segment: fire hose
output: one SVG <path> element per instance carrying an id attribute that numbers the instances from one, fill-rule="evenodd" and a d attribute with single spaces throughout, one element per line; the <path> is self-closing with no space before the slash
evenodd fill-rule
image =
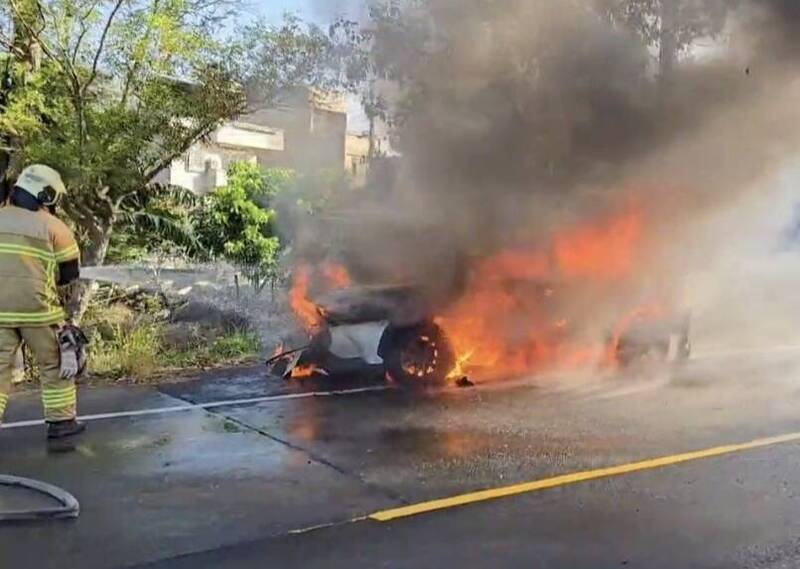
<path id="1" fill-rule="evenodd" d="M 0 522 L 42 520 L 70 518 L 78 518 L 80 509 L 79 503 L 75 497 L 61 488 L 36 480 L 6 475 L 0 475 L 0 486 L 4 486 L 33 491 L 51 498 L 61 505 L 52 507 L 0 511 Z"/>
<path id="2" fill-rule="evenodd" d="M 78 518 L 80 509 L 79 503 L 73 495 L 58 487 L 41 481 L 8 475 L 0 475 L 0 486 L 8 487 L 32 491 L 46 496 L 55 500 L 60 505 L 52 507 L 12 510 L 0 510 L 0 522 L 41 520 L 71 518 Z M 61 376 L 71 379 L 82 374 L 86 366 L 88 341 L 81 329 L 73 325 L 67 325 L 60 330 L 58 337 L 60 351 L 61 369 Z M 65 356 L 71 356 L 72 367 L 65 373 Z"/>

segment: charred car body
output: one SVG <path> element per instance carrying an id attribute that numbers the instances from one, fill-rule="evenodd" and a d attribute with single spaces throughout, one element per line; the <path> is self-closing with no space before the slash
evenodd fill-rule
<path id="1" fill-rule="evenodd" d="M 318 374 L 334 376 L 372 371 L 405 386 L 441 384 L 454 377 L 458 358 L 443 328 L 437 324 L 433 311 L 419 290 L 412 286 L 371 286 L 344 288 L 318 300 L 319 326 L 314 330 L 309 344 L 303 348 L 278 354 L 267 362 L 271 374 L 286 378 Z M 662 312 L 654 313 L 632 313 L 624 330 L 606 335 L 605 343 L 619 367 L 626 368 L 641 362 L 679 362 L 688 358 L 691 350 L 689 337 L 690 315 Z M 538 305 L 556 305 L 554 287 L 544 283 L 528 283 L 528 299 Z M 560 324 L 561 319 L 554 313 L 549 317 L 564 338 L 573 333 L 571 327 Z"/>
<path id="2" fill-rule="evenodd" d="M 321 325 L 315 330 L 307 347 L 277 355 L 267 363 L 272 374 L 288 378 L 299 373 L 333 375 L 360 372 L 367 367 L 402 384 L 443 383 L 455 364 L 455 357 L 444 333 L 423 308 L 424 303 L 413 287 L 397 286 L 345 288 L 319 300 L 318 308 Z"/>

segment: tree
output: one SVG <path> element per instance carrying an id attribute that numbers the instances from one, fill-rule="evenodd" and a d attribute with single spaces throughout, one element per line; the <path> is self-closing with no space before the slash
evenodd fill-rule
<path id="1" fill-rule="evenodd" d="M 300 84 L 324 91 L 343 89 L 350 85 L 345 67 L 349 61 L 352 45 L 358 35 L 356 23 L 345 20 L 336 20 L 325 30 L 313 24 L 304 24 L 296 17 L 287 15 L 279 27 L 264 21 L 258 21 L 243 28 L 240 39 L 230 48 L 229 59 L 246 86 L 248 102 L 258 107 L 270 106 L 281 103 L 279 95 L 288 87 Z"/>
<path id="2" fill-rule="evenodd" d="M 131 198 L 152 182 L 155 176 L 199 139 L 211 133 L 221 122 L 247 110 L 246 92 L 258 95 L 259 103 L 269 106 L 283 89 L 301 83 L 335 79 L 335 73 L 326 74 L 317 68 L 328 61 L 317 56 L 331 46 L 318 28 L 306 28 L 292 18 L 278 27 L 259 23 L 242 37 L 223 38 L 214 32 L 225 28 L 233 5 L 230 0 L 7 0 L 0 9 L 0 61 L 5 62 L 8 76 L 0 110 L 0 135 L 13 164 L 43 162 L 63 172 L 70 194 L 63 206 L 76 225 L 83 248 L 83 264 L 103 264 L 114 229 L 124 223 Z M 41 51 L 41 66 L 31 69 L 29 53 L 19 45 L 32 46 Z"/>
<path id="3" fill-rule="evenodd" d="M 285 168 L 271 168 L 264 170 L 251 163 L 245 162 L 234 162 L 229 166 L 228 173 L 229 178 L 235 182 L 237 186 L 243 188 L 248 199 L 266 209 L 273 209 L 273 202 L 277 195 L 293 186 L 297 177 L 293 170 Z"/>
<path id="4" fill-rule="evenodd" d="M 30 74 L 39 70 L 41 66 L 41 50 L 31 35 L 26 33 L 21 19 L 6 8 L 0 7 L 0 48 L 5 49 L 6 53 L 0 52 L 0 71 L 0 109 L 6 108 L 10 94 L 16 83 L 27 80 Z M 6 185 L 5 174 L 11 166 L 11 156 L 10 149 L 15 141 L 11 134 L 0 131 L 0 189 Z M 31 0 L 21 0 L 19 9 L 27 18 L 35 19 L 34 4 Z"/>
<path id="5" fill-rule="evenodd" d="M 192 214 L 199 204 L 199 198 L 189 191 L 182 188 L 160 185 L 151 185 L 131 195 L 125 201 L 116 230 L 112 235 L 106 260 L 112 263 L 126 263 L 156 258 L 157 262 L 179 257 L 194 259 L 200 254 L 200 245 L 197 239 L 192 221 Z"/>
<path id="6" fill-rule="evenodd" d="M 602 12 L 614 22 L 625 26 L 639 35 L 644 43 L 657 53 L 659 75 L 662 80 L 668 81 L 681 54 L 690 49 L 698 39 L 716 37 L 721 33 L 725 25 L 729 11 L 735 6 L 737 0 L 605 0 L 600 4 Z"/>
<path id="7" fill-rule="evenodd" d="M 53 0 L 36 0 L 36 19 L 23 10 L 19 0 L 10 0 L 10 10 L 25 31 L 41 47 L 43 58 L 40 72 L 11 91 L 0 119 L 0 129 L 19 140 L 12 152 L 20 162 L 45 162 L 63 172 L 71 192 L 64 206 L 82 233 L 85 264 L 100 264 L 104 260 L 112 230 L 119 219 L 125 200 L 152 180 L 154 176 L 198 139 L 214 129 L 219 121 L 240 111 L 245 103 L 241 90 L 221 61 L 220 49 L 202 35 L 208 21 L 189 19 L 198 4 L 179 0 L 113 0 L 108 2 Z"/>
<path id="8" fill-rule="evenodd" d="M 201 247 L 212 258 L 223 259 L 238 267 L 258 292 L 277 277 L 280 242 L 273 230 L 271 222 L 276 212 L 262 207 L 255 202 L 256 197 L 265 195 L 269 190 L 266 183 L 271 175 L 262 173 L 256 164 L 242 162 L 233 164 L 228 171 L 228 184 L 204 198 L 200 206 L 193 216 L 194 227 Z"/>

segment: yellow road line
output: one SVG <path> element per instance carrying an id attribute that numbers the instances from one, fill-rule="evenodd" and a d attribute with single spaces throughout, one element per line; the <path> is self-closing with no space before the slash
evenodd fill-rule
<path id="1" fill-rule="evenodd" d="M 800 441 L 800 432 L 798 432 L 741 443 L 722 446 L 609 467 L 572 473 L 535 481 L 469 493 L 377 512 L 370 514 L 368 518 L 375 521 L 386 522 L 398 519 L 500 498 L 543 490 L 593 480 L 623 475 L 648 470 L 656 469 L 693 461 L 786 443 Z"/>

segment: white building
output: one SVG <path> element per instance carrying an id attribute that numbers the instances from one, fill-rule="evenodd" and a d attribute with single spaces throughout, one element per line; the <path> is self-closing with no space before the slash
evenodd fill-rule
<path id="1" fill-rule="evenodd" d="M 212 133 L 207 141 L 197 143 L 182 157 L 172 163 L 170 167 L 157 176 L 155 182 L 182 187 L 201 195 L 227 184 L 226 170 L 231 161 L 251 161 L 257 164 L 260 156 L 283 153 L 285 149 L 285 134 L 283 130 L 240 121 L 235 121 L 224 125 Z"/>
<path id="2" fill-rule="evenodd" d="M 366 178 L 367 156 L 369 145 L 366 136 L 347 133 L 348 118 L 346 102 L 343 97 L 324 96 L 304 89 L 295 91 L 280 108 L 255 111 L 219 128 L 203 141 L 198 142 L 182 157 L 172 163 L 170 167 L 157 176 L 155 182 L 183 187 L 197 194 L 205 194 L 226 184 L 226 171 L 232 161 L 250 161 L 265 168 L 276 167 L 290 168 L 300 172 L 317 171 L 350 173 L 355 185 L 363 185 Z"/>

